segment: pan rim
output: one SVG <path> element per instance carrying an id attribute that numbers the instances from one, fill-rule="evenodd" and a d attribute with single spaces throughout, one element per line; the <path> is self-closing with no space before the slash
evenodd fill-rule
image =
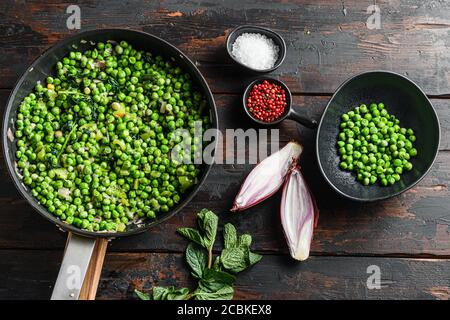
<path id="1" fill-rule="evenodd" d="M 397 196 L 418 184 L 429 172 L 433 166 L 439 153 L 441 134 L 441 129 L 440 122 L 435 109 L 431 101 L 421 87 L 412 80 L 405 76 L 396 72 L 387 70 L 377 69 L 375 70 L 365 71 L 351 76 L 338 86 L 328 102 L 321 116 L 316 135 L 315 149 L 316 157 L 321 174 L 327 182 L 337 193 L 346 198 L 358 202 L 373 202 L 388 199 Z M 429 166 L 417 180 L 407 187 L 401 190 L 385 196 L 370 198 L 371 199 L 352 196 L 342 191 L 332 183 L 326 174 L 323 168 L 319 153 L 319 135 L 325 115 L 331 103 L 344 86 L 346 86 L 349 82 L 358 77 L 373 73 L 382 73 L 396 76 L 411 83 L 423 96 L 428 102 L 431 108 L 431 110 L 437 124 L 438 130 L 437 145 L 434 151 L 433 160 Z"/>
<path id="2" fill-rule="evenodd" d="M 8 135 L 9 123 L 8 119 L 13 107 L 13 99 L 16 95 L 20 87 L 26 79 L 29 72 L 45 57 L 55 50 L 67 46 L 78 38 L 81 42 L 83 36 L 112 32 L 125 32 L 136 33 L 153 39 L 160 42 L 165 46 L 179 55 L 186 63 L 192 67 L 191 72 L 195 73 L 195 78 L 201 85 L 210 106 L 209 110 L 212 114 L 213 128 L 217 131 L 219 130 L 217 108 L 215 103 L 214 96 L 205 78 L 190 58 L 179 49 L 165 40 L 155 35 L 139 30 L 128 28 L 102 28 L 87 30 L 70 36 L 59 41 L 46 49 L 38 56 L 33 61 L 26 69 L 16 82 L 8 97 L 2 123 L 2 150 L 8 173 L 16 188 L 20 194 L 28 203 L 36 211 L 48 221 L 54 223 L 60 230 L 91 238 L 117 238 L 142 233 L 155 226 L 169 219 L 181 211 L 192 199 L 198 192 L 206 180 L 214 163 L 205 164 L 204 171 L 198 183 L 182 201 L 173 209 L 160 218 L 147 224 L 143 227 L 121 232 L 97 232 L 84 230 L 64 222 L 46 210 L 26 189 L 23 185 L 15 170 L 15 165 L 8 154 Z M 213 159 L 214 159 L 217 146 L 217 141 L 215 138 Z"/>

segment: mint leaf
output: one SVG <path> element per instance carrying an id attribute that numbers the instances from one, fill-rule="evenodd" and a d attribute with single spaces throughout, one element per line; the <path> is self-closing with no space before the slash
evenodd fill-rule
<path id="1" fill-rule="evenodd" d="M 147 294 L 135 289 L 134 291 L 136 295 L 137 295 L 140 300 L 151 300 L 151 296 L 148 294 Z"/>
<path id="2" fill-rule="evenodd" d="M 213 264 L 212 269 L 216 271 L 222 271 L 222 267 L 220 259 L 220 256 L 217 256 Z"/>
<path id="3" fill-rule="evenodd" d="M 175 290 L 167 294 L 167 300 L 186 300 L 188 297 L 189 293 L 189 289 L 187 288 L 180 288 L 182 289 Z"/>
<path id="4" fill-rule="evenodd" d="M 202 209 L 198 214 L 198 221 L 199 227 L 203 234 L 203 246 L 211 251 L 214 244 L 217 232 L 218 221 L 218 217 L 211 211 L 206 209 Z"/>
<path id="5" fill-rule="evenodd" d="M 203 275 L 203 277 L 199 282 L 199 286 L 202 290 L 211 291 L 216 291 L 220 289 L 225 286 L 232 286 L 236 278 L 232 275 L 228 273 L 223 271 L 219 271 L 211 269 L 206 269 Z"/>
<path id="6" fill-rule="evenodd" d="M 232 300 L 234 291 L 232 286 L 224 286 L 223 287 L 216 291 L 210 291 L 199 288 L 193 293 L 196 300 Z"/>
<path id="7" fill-rule="evenodd" d="M 203 240 L 198 230 L 191 228 L 179 228 L 178 227 L 177 232 L 186 238 L 200 245 L 200 246 L 204 246 Z"/>
<path id="8" fill-rule="evenodd" d="M 252 241 L 252 237 L 248 234 L 244 234 L 240 236 L 239 235 L 238 245 L 236 245 L 242 248 L 249 248 L 251 245 Z"/>
<path id="9" fill-rule="evenodd" d="M 190 243 L 186 250 L 186 260 L 192 270 L 192 275 L 196 278 L 202 278 L 203 272 L 207 268 L 208 258 L 208 254 L 203 248 L 198 245 L 194 243 Z"/>
<path id="10" fill-rule="evenodd" d="M 223 229 L 224 245 L 225 248 L 229 248 L 236 247 L 237 243 L 237 234 L 236 229 L 231 223 L 227 223 L 224 227 Z"/>
<path id="11" fill-rule="evenodd" d="M 234 248 L 223 249 L 221 253 L 221 262 L 224 268 L 229 270 L 235 273 L 240 272 L 246 269 L 248 265 L 247 262 L 248 253 L 248 249 L 245 249 L 236 247 Z"/>
<path id="12" fill-rule="evenodd" d="M 250 251 L 248 252 L 248 256 L 249 264 L 252 265 L 253 265 L 260 261 L 262 259 L 262 255 L 257 254 Z"/>
<path id="13" fill-rule="evenodd" d="M 224 227 L 224 243 L 225 249 L 222 250 L 220 257 L 220 262 L 225 269 L 233 273 L 237 273 L 243 271 L 248 267 L 260 261 L 262 256 L 257 254 L 250 251 L 250 247 L 252 242 L 252 237 L 248 234 L 244 234 L 238 237 L 236 231 L 235 227 L 231 224 L 226 224 Z"/>
<path id="14" fill-rule="evenodd" d="M 188 298 L 189 294 L 189 290 L 186 288 L 175 289 L 172 285 L 171 287 L 154 287 L 153 290 L 153 300 L 185 300 Z"/>

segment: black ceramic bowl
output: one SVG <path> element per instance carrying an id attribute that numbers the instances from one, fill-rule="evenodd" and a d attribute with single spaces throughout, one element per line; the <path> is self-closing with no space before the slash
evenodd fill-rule
<path id="1" fill-rule="evenodd" d="M 438 153 L 440 136 L 440 127 L 437 115 L 430 101 L 425 94 L 414 82 L 399 74 L 383 71 L 375 71 L 359 74 L 349 79 L 340 86 L 330 100 L 322 116 L 317 133 L 316 148 L 317 157 L 321 172 L 332 188 L 342 195 L 350 199 L 358 201 L 372 201 L 384 199 L 400 194 L 417 184 L 428 172 L 432 166 Z M 355 174 L 339 169 L 340 156 L 338 154 L 336 146 L 338 135 L 341 115 L 364 103 L 368 105 L 372 103 L 383 102 L 389 113 L 395 115 L 400 121 L 401 127 L 412 128 L 415 132 L 417 139 L 414 143 L 414 147 L 418 150 L 417 156 L 412 158 L 413 169 L 402 174 L 400 181 L 391 186 L 384 187 L 377 183 L 369 186 L 364 186 L 355 180 Z"/>
<path id="2" fill-rule="evenodd" d="M 277 33 L 269 29 L 261 27 L 255 26 L 244 25 L 236 28 L 229 33 L 227 37 L 226 44 L 226 48 L 229 56 L 233 60 L 239 65 L 245 69 L 251 71 L 255 73 L 268 73 L 273 71 L 279 67 L 282 63 L 286 55 L 286 46 L 285 42 L 281 36 Z M 241 63 L 233 56 L 232 52 L 233 44 L 238 37 L 244 33 L 258 33 L 264 35 L 273 40 L 279 49 L 278 54 L 278 58 L 272 68 L 260 70 L 252 68 Z"/>

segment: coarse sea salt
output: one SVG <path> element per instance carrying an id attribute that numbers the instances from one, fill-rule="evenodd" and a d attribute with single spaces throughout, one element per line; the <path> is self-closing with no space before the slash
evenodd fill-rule
<path id="1" fill-rule="evenodd" d="M 232 54 L 238 61 L 247 66 L 254 69 L 261 70 L 269 69 L 273 67 L 278 58 L 279 47 L 275 44 L 273 40 L 262 34 L 256 33 L 243 33 L 234 41 L 232 48 Z"/>

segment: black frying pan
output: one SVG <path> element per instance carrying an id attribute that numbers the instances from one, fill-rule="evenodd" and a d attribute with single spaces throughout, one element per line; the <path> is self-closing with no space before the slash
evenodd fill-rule
<path id="1" fill-rule="evenodd" d="M 440 136 L 440 128 L 437 115 L 430 101 L 425 94 L 414 82 L 399 74 L 386 71 L 372 71 L 356 75 L 344 82 L 334 93 L 322 115 L 318 128 L 316 142 L 316 153 L 319 166 L 323 175 L 332 188 L 343 196 L 356 201 L 373 201 L 385 199 L 402 193 L 417 184 L 429 171 L 438 153 Z M 394 115 L 400 120 L 402 127 L 411 128 L 415 131 L 417 139 L 414 145 L 418 151 L 418 155 L 412 159 L 413 170 L 401 175 L 401 180 L 393 185 L 384 187 L 377 184 L 365 186 L 356 181 L 354 173 L 339 169 L 340 156 L 338 154 L 336 146 L 338 135 L 341 115 L 364 103 L 368 105 L 373 102 L 378 103 L 383 101 L 389 113 Z M 254 121 L 261 125 L 274 125 L 286 119 L 290 119 L 312 129 L 316 126 L 315 121 L 307 118 L 292 108 L 292 96 L 287 86 L 279 80 L 265 77 L 260 78 L 249 84 L 243 95 L 243 103 L 246 114 Z M 255 118 L 247 109 L 246 103 L 249 92 L 254 84 L 262 82 L 265 78 L 281 86 L 287 93 L 286 98 L 287 106 L 284 114 L 277 120 L 271 123 L 266 123 Z"/>
<path id="2" fill-rule="evenodd" d="M 73 234 L 67 246 L 64 259 L 53 294 L 52 299 L 76 299 L 79 294 L 79 288 L 68 287 L 64 282 L 73 270 L 69 268 L 74 265 L 80 266 L 81 275 L 83 279 L 96 238 L 114 238 L 138 234 L 168 219 L 181 210 L 195 195 L 205 180 L 211 168 L 211 164 L 205 164 L 202 169 L 202 175 L 198 183 L 173 210 L 150 221 L 145 222 L 141 225 L 128 227 L 127 231 L 119 233 L 97 232 L 86 231 L 65 223 L 54 216 L 32 196 L 27 188 L 23 185 L 16 169 L 16 143 L 9 138 L 15 131 L 14 124 L 18 107 L 25 96 L 33 90 L 38 80 L 44 82 L 47 76 L 54 74 L 56 62 L 76 48 L 81 51 L 86 50 L 91 47 L 94 42 L 113 40 L 119 41 L 124 40 L 132 44 L 134 48 L 160 55 L 171 59 L 180 67 L 191 75 L 199 88 L 204 94 L 208 102 L 212 127 L 218 129 L 217 111 L 212 94 L 204 78 L 194 64 L 179 50 L 167 42 L 153 35 L 138 31 L 123 29 L 106 29 L 102 30 L 94 30 L 80 33 L 56 44 L 35 60 L 18 81 L 8 100 L 3 122 L 3 151 L 9 173 L 16 187 L 29 204 L 45 218 L 58 226 L 61 230 L 69 231 Z"/>

